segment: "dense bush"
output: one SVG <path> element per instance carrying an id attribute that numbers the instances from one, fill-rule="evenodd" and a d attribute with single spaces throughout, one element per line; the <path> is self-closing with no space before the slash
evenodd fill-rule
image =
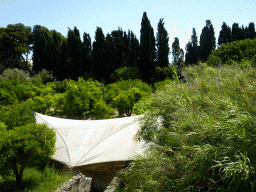
<path id="1" fill-rule="evenodd" d="M 90 113 L 90 112 L 94 107 L 97 102 L 103 98 L 103 93 L 102 91 L 104 87 L 105 86 L 97 81 L 93 81 L 92 79 L 87 80 L 89 81 L 84 81 L 84 79 L 79 77 L 77 82 L 69 82 L 64 95 L 64 107 L 66 115 L 71 115 L 75 114 L 76 115 L 81 115 L 84 113 Z"/>
<path id="2" fill-rule="evenodd" d="M 30 75 L 22 70 L 20 70 L 16 68 L 12 69 L 8 68 L 9 69 L 4 70 L 2 74 L 0 76 L 0 80 L 8 80 L 6 79 L 15 80 L 19 80 L 24 81 L 28 80 Z"/>
<path id="3" fill-rule="evenodd" d="M 56 78 L 53 76 L 53 72 L 52 71 L 48 71 L 44 69 L 43 69 L 39 72 L 40 73 L 36 75 L 37 77 L 37 75 L 41 77 L 43 81 L 43 84 L 46 84 L 47 82 L 51 82 Z"/>
<path id="4" fill-rule="evenodd" d="M 256 56 L 255 58 L 256 52 L 256 38 L 252 39 L 248 39 L 237 41 L 235 41 L 231 43 L 227 43 L 222 45 L 211 53 L 208 58 L 206 62 L 209 66 L 218 66 L 226 63 L 227 64 L 233 64 L 232 60 L 235 62 L 240 63 L 243 59 L 248 61 L 252 63 L 255 68 L 256 64 Z"/>
<path id="5" fill-rule="evenodd" d="M 115 110 L 109 106 L 107 105 L 106 104 L 103 100 L 101 100 L 97 102 L 94 107 L 93 111 L 93 115 L 96 120 L 101 119 L 111 119 L 111 114 L 112 116 L 115 112 Z"/>
<path id="6" fill-rule="evenodd" d="M 112 84 L 108 84 L 106 87 L 104 95 L 104 98 L 107 104 L 112 104 L 113 106 L 113 99 L 119 95 L 119 93 L 123 92 L 124 91 L 128 91 L 133 88 L 138 88 L 144 95 L 153 93 L 151 87 L 147 84 L 141 81 L 142 80 L 125 80 L 119 81 L 115 83 Z"/>
<path id="7" fill-rule="evenodd" d="M 20 80 L 12 80 L 9 79 L 5 80 L 1 80 L 0 83 L 0 104 L 4 105 L 8 104 L 12 104 L 15 100 L 24 101 L 28 99 L 29 97 L 26 92 L 25 89 L 30 83 L 28 82 L 23 82 Z"/>

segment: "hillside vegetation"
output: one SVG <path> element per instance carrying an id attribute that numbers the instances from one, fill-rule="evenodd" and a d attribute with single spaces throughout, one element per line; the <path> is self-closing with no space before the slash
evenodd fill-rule
<path id="1" fill-rule="evenodd" d="M 256 131 L 255 127 L 256 119 L 256 69 L 250 66 L 249 62 L 232 65 L 223 65 L 218 68 L 214 68 L 202 63 L 197 66 L 184 68 L 182 73 L 186 81 L 185 83 L 175 80 L 168 80 L 160 84 L 162 84 L 152 97 L 137 103 L 134 108 L 141 113 L 145 114 L 141 129 L 137 134 L 135 138 L 154 142 L 159 145 L 152 151 L 148 151 L 145 156 L 138 156 L 126 169 L 122 170 L 119 177 L 123 179 L 125 184 L 119 191 L 215 191 L 254 191 L 255 185 L 255 166 L 256 158 L 255 154 L 256 144 Z M 162 117 L 162 123 L 161 128 L 157 126 L 156 121 L 158 117 Z"/>
<path id="2" fill-rule="evenodd" d="M 6 154 L 4 161 L 0 161 L 0 189 L 6 191 L 54 191 L 61 184 L 72 177 L 71 173 L 64 174 L 58 173 L 52 165 L 47 163 L 47 159 L 35 166 L 25 167 L 22 185 L 18 187 L 15 186 L 15 174 L 11 168 L 6 150 L 10 150 L 12 154 L 11 162 L 15 162 L 15 154 L 27 152 L 24 148 L 14 148 L 9 149 L 7 141 L 11 142 L 16 130 L 21 130 L 26 126 L 32 128 L 35 121 L 31 111 L 53 116 L 57 114 L 62 117 L 67 118 L 71 115 L 84 115 L 91 116 L 97 119 L 109 119 L 117 112 L 119 117 L 135 114 L 144 114 L 139 131 L 136 135 L 136 139 L 155 142 L 157 146 L 146 151 L 145 155 L 135 157 L 128 167 L 122 170 L 118 177 L 123 180 L 123 185 L 115 191 L 178 191 L 254 191 L 256 160 L 255 152 L 256 146 L 256 131 L 255 127 L 256 119 L 256 82 L 255 55 L 256 39 L 239 41 L 224 45 L 213 51 L 206 63 L 180 68 L 170 66 L 172 76 L 151 86 L 139 80 L 122 80 L 116 73 L 114 78 L 119 79 L 116 83 L 105 85 L 97 81 L 90 79 L 86 81 L 79 77 L 77 82 L 68 78 L 61 82 L 49 82 L 52 76 L 43 70 L 40 75 L 30 78 L 22 71 L 15 69 L 2 73 L 0 84 L 0 159 Z M 29 146 L 29 142 L 23 141 L 23 146 Z M 160 126 L 156 121 L 159 116 L 161 120 Z M 24 132 L 22 136 L 27 136 Z"/>

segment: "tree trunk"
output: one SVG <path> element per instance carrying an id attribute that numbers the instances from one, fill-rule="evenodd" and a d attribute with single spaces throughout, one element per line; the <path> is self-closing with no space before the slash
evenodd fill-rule
<path id="1" fill-rule="evenodd" d="M 13 161 L 12 166 L 15 173 L 16 179 L 16 186 L 19 190 L 21 188 L 23 173 L 23 169 L 24 171 L 25 166 L 22 166 L 19 173 L 19 170 L 18 172 L 17 166 L 15 161 Z"/>

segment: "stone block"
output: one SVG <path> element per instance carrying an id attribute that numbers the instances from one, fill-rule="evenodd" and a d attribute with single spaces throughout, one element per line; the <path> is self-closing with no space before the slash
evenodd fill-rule
<path id="1" fill-rule="evenodd" d="M 88 177 L 87 177 L 81 173 L 80 173 L 76 176 L 75 176 L 65 183 L 54 192 L 90 192 L 92 187 L 92 178 Z"/>

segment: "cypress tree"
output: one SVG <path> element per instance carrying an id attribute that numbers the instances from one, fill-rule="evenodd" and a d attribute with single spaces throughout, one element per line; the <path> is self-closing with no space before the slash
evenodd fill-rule
<path id="1" fill-rule="evenodd" d="M 74 72 L 73 77 L 76 81 L 78 78 L 79 77 L 81 77 L 82 69 L 82 60 L 83 56 L 82 53 L 83 55 L 82 48 L 82 42 L 80 37 L 80 33 L 78 29 L 75 26 L 74 29 L 74 33 L 76 38 L 75 39 L 75 43 L 74 58 L 73 57 L 74 62 L 74 66 L 75 68 L 74 70 L 75 74 Z"/>
<path id="2" fill-rule="evenodd" d="M 192 50 L 191 55 L 192 53 L 192 64 L 197 64 L 199 61 L 199 57 L 198 42 L 196 33 L 195 28 L 193 28 L 192 37 L 191 35 Z"/>
<path id="3" fill-rule="evenodd" d="M 129 59 L 130 53 L 130 43 L 127 35 L 125 31 L 124 34 L 123 41 L 125 46 L 124 50 L 125 54 L 125 64 L 124 62 L 125 66 L 129 66 L 130 67 Z"/>
<path id="4" fill-rule="evenodd" d="M 193 62 L 193 49 L 192 42 L 189 41 L 186 45 L 186 49 L 185 47 L 186 51 L 185 58 L 185 65 L 187 66 L 195 64 Z"/>
<path id="5" fill-rule="evenodd" d="M 155 74 L 156 60 L 156 47 L 155 42 L 156 42 L 154 34 L 154 31 L 152 27 L 151 28 L 151 61 L 150 72 L 150 76 L 152 79 L 154 72 Z"/>
<path id="6" fill-rule="evenodd" d="M 170 50 L 168 42 L 169 40 L 168 34 L 164 26 L 163 18 L 162 20 L 161 18 L 158 24 L 157 41 L 157 65 L 162 68 L 167 67 L 169 64 L 169 50 Z"/>
<path id="7" fill-rule="evenodd" d="M 244 35 L 245 39 L 248 39 L 249 37 L 249 30 L 247 26 L 246 26 L 244 31 Z"/>
<path id="8" fill-rule="evenodd" d="M 63 42 L 61 46 L 60 62 L 60 68 L 58 70 L 58 76 L 57 76 L 60 81 L 64 80 L 64 79 L 69 77 L 69 70 L 67 64 L 67 37 Z"/>
<path id="9" fill-rule="evenodd" d="M 68 58 L 67 65 L 69 66 L 70 74 L 70 78 L 74 80 L 78 80 L 78 76 L 79 78 L 81 75 L 82 57 L 82 42 L 80 38 L 80 34 L 78 29 L 75 26 L 73 31 L 69 28 L 68 34 L 67 45 L 67 50 Z"/>
<path id="10" fill-rule="evenodd" d="M 234 23 L 232 26 L 232 42 L 239 40 L 240 32 L 238 23 Z"/>
<path id="11" fill-rule="evenodd" d="M 223 21 L 221 32 L 220 30 L 218 41 L 218 46 L 222 46 L 220 45 L 225 44 L 228 42 L 231 42 L 231 30 L 229 26 L 226 26 L 228 25 L 224 22 Z"/>
<path id="12" fill-rule="evenodd" d="M 130 56 L 130 65 L 131 67 L 135 67 L 135 66 L 137 67 L 138 56 L 138 52 L 139 46 L 140 45 L 136 44 L 137 43 L 136 41 L 136 37 L 135 37 L 133 32 L 130 32 L 130 37 L 131 41 L 130 45 L 131 43 L 130 49 L 131 47 Z M 137 46 L 135 45 L 139 45 Z"/>
<path id="13" fill-rule="evenodd" d="M 104 53 L 105 51 L 105 38 L 102 29 L 99 27 L 97 27 L 95 34 L 95 41 L 93 42 L 92 59 L 92 64 L 93 62 L 92 68 L 92 72 L 96 74 L 97 79 L 100 80 L 104 72 L 103 70 L 102 72 L 102 64 L 104 63 L 105 57 Z"/>
<path id="14" fill-rule="evenodd" d="M 206 25 L 203 29 L 200 38 L 200 60 L 205 63 L 208 57 L 211 53 L 211 51 L 215 49 L 216 48 L 214 32 L 214 29 L 210 21 L 211 20 L 206 20 Z"/>
<path id="15" fill-rule="evenodd" d="M 141 56 L 139 64 L 139 68 L 143 78 L 143 81 L 150 83 L 150 78 L 151 78 L 150 74 L 151 64 L 152 66 L 151 47 L 151 27 L 150 22 L 147 16 L 146 12 L 144 12 L 143 15 L 141 24 L 141 28 L 140 33 L 141 33 L 140 40 L 140 51 Z"/>
<path id="16" fill-rule="evenodd" d="M 249 32 L 249 37 L 250 39 L 254 39 L 256 36 L 255 30 L 255 26 L 253 22 L 252 22 L 250 23 L 249 24 L 248 30 Z"/>
<path id="17" fill-rule="evenodd" d="M 92 57 L 92 52 L 91 39 L 90 35 L 84 32 L 83 37 L 82 50 L 83 54 L 82 61 L 82 73 L 87 72 L 87 73 L 91 72 L 91 69 L 92 65 L 91 67 L 92 63 L 91 65 Z"/>
<path id="18" fill-rule="evenodd" d="M 49 62 L 47 59 L 47 42 L 49 38 L 49 30 L 46 28 L 39 25 L 35 25 L 33 28 L 34 40 L 34 48 L 32 57 L 33 63 L 33 70 L 37 73 L 43 69 L 48 69 L 47 63 Z"/>

